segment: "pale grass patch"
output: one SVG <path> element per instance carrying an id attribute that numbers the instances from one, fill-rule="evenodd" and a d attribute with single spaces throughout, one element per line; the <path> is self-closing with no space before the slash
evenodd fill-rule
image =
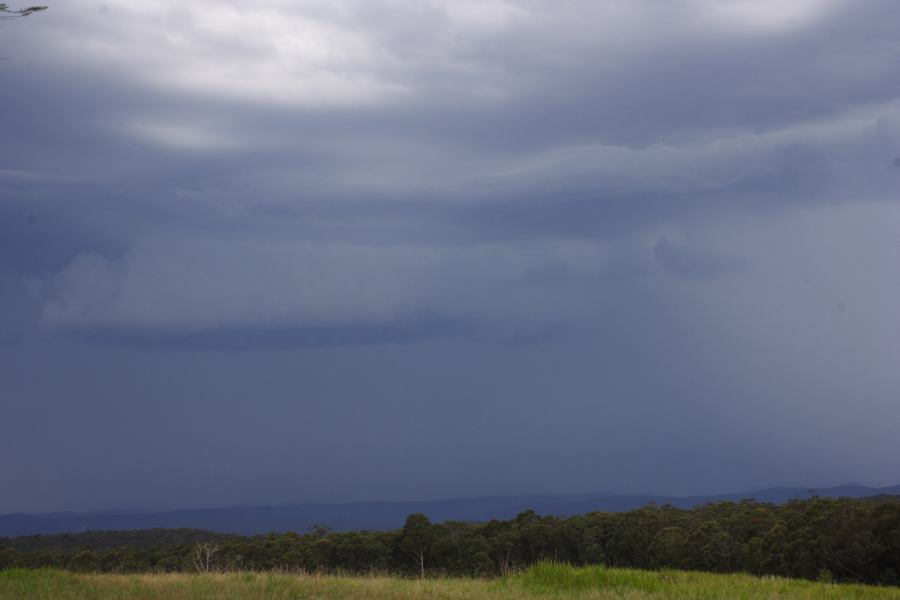
<path id="1" fill-rule="evenodd" d="M 299 572 L 243 572 L 188 574 L 82 574 L 51 570 L 0 570 L 0 600 L 432 600 L 515 600 L 524 599 L 611 600 L 767 600 L 783 599 L 804 600 L 900 600 L 900 588 L 882 588 L 871 586 L 823 584 L 774 577 L 760 578 L 747 575 L 722 575 L 672 571 L 648 572 L 629 569 L 577 568 L 560 565 L 542 565 L 534 569 L 498 579 L 452 578 L 427 578 L 423 580 L 374 574 L 353 577 Z"/>

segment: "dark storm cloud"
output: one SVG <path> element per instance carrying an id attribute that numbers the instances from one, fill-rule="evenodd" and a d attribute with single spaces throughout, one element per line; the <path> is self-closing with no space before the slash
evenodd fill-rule
<path id="1" fill-rule="evenodd" d="M 662 236 L 653 247 L 654 256 L 659 264 L 665 269 L 676 275 L 691 279 L 711 279 L 739 271 L 742 267 L 741 261 L 733 257 L 716 254 L 711 254 L 701 249 L 693 247 L 689 244 L 678 244 Z"/>
<path id="2" fill-rule="evenodd" d="M 896 273 L 900 136 L 900 6 L 889 1 L 767 0 L 648 2 L 326 2 L 116 2 L 69 2 L 0 30 L 0 76 L 6 109 L 0 116 L 0 363 L 6 411 L 20 422 L 0 431 L 0 456 L 21 456 L 6 471 L 18 493 L 7 509 L 34 507 L 37 497 L 69 490 L 71 500 L 47 507 L 163 503 L 147 480 L 175 490 L 202 479 L 210 488 L 186 490 L 174 504 L 322 497 L 376 497 L 612 488 L 716 492 L 768 483 L 838 482 L 843 478 L 895 484 L 889 462 L 870 459 L 900 451 L 878 428 L 899 418 L 895 404 L 900 274 Z M 235 480 L 185 464 L 195 429 L 239 465 Z M 257 468 L 274 457 L 277 469 L 303 472 L 308 485 L 278 482 Z M 106 465 L 134 494 L 105 481 L 71 475 Z M 34 434 L 47 440 L 47 453 L 28 460 L 20 450 Z M 252 450 L 230 450 L 226 434 L 245 426 Z M 143 444 L 103 458 L 128 440 L 120 425 Z M 41 414 L 60 416 L 44 428 Z"/>

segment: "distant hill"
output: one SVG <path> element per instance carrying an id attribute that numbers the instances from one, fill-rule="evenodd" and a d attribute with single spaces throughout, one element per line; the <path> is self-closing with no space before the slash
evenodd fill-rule
<path id="1" fill-rule="evenodd" d="M 407 515 L 417 512 L 425 513 L 434 523 L 452 520 L 473 522 L 512 518 L 529 507 L 540 514 L 566 516 L 597 511 L 621 512 L 641 507 L 649 503 L 668 504 L 681 508 L 690 508 L 713 502 L 753 500 L 778 504 L 815 495 L 834 498 L 843 497 L 860 498 L 882 495 L 900 495 L 900 485 L 878 488 L 855 484 L 814 490 L 797 487 L 777 487 L 754 492 L 690 497 L 601 493 L 574 495 L 541 495 L 499 496 L 427 501 L 391 502 L 318 503 L 292 505 L 198 509 L 161 512 L 131 511 L 109 511 L 80 513 L 14 514 L 0 515 L 0 537 L 106 530 L 132 530 L 158 528 L 175 529 L 195 529 L 247 535 L 270 532 L 305 531 L 312 525 L 326 526 L 336 531 L 359 530 L 386 530 L 402 527 Z"/>

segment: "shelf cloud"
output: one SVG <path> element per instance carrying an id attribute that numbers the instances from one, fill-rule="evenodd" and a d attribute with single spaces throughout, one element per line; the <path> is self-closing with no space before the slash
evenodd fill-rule
<path id="1" fill-rule="evenodd" d="M 783 484 L 894 483 L 898 433 L 897 389 L 900 222 L 900 4 L 886 0 L 531 1 L 263 0 L 250 2 L 71 0 L 0 30 L 0 78 L 5 100 L 0 119 L 0 398 L 0 458 L 5 490 L 1 511 L 222 504 L 303 499 L 360 499 L 593 490 L 707 493 Z M 184 461 L 199 431 L 209 439 L 207 461 L 233 460 L 233 479 L 203 474 L 201 461 Z M 260 463 L 298 476 L 262 475 Z M 225 433 L 243 431 L 239 449 Z M 47 451 L 23 453 L 37 439 Z"/>

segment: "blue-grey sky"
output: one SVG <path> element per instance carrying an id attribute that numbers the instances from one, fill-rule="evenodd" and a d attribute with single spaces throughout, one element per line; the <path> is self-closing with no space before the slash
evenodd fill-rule
<path id="1" fill-rule="evenodd" d="M 900 473 L 900 4 L 892 0 L 630 0 L 286 1 L 65 0 L 38 15 L 2 23 L 0 40 L 0 255 L 0 512 L 127 507 L 164 508 L 321 500 L 412 499 L 529 492 L 644 491 L 678 494 L 733 491 L 778 484 L 898 483 Z"/>

